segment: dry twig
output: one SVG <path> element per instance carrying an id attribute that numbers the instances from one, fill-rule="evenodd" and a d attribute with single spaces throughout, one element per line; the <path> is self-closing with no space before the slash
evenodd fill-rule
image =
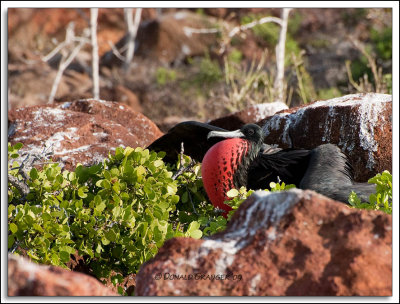
<path id="1" fill-rule="evenodd" d="M 140 22 L 142 10 L 142 8 L 136 8 L 134 21 L 133 22 L 132 15 L 133 9 L 131 8 L 125 8 L 124 11 L 125 19 L 127 24 L 128 30 L 128 41 L 127 43 L 128 47 L 126 57 L 124 63 L 124 67 L 125 71 L 127 71 L 132 60 L 134 56 L 135 46 L 135 41 Z"/>
<path id="2" fill-rule="evenodd" d="M 97 26 L 98 8 L 91 8 L 90 13 L 91 11 L 90 18 L 91 39 L 92 49 L 92 70 L 93 92 L 93 98 L 97 100 L 100 98 L 99 81 L 99 57 L 98 53 L 97 32 Z"/>
<path id="3" fill-rule="evenodd" d="M 72 61 L 77 55 L 84 44 L 88 42 L 88 36 L 90 35 L 90 31 L 84 29 L 84 36 L 77 40 L 74 33 L 73 25 L 70 24 L 67 29 L 66 37 L 65 41 L 60 45 L 67 46 L 71 44 L 71 42 L 78 41 L 78 45 L 72 50 L 68 57 L 63 53 L 56 76 L 53 83 L 49 97 L 48 102 L 50 104 L 54 102 L 54 98 L 56 93 L 64 71 L 69 65 Z M 49 56 L 49 55 L 53 55 L 50 58 L 56 54 L 52 52 L 46 57 L 47 61 Z M 55 48 L 58 49 L 58 47 Z"/>
<path id="4" fill-rule="evenodd" d="M 196 162 L 193 160 L 192 159 L 188 166 L 184 166 L 184 155 L 183 157 L 184 151 L 184 144 L 182 141 L 181 145 L 180 160 L 180 166 L 178 170 L 172 177 L 173 181 L 174 180 L 185 172 L 189 170 L 194 166 Z"/>
<path id="5" fill-rule="evenodd" d="M 278 95 L 278 100 L 284 102 L 284 74 L 285 66 L 284 68 L 285 58 L 285 51 L 286 37 L 288 20 L 289 14 L 291 10 L 290 8 L 283 8 L 281 16 L 281 22 L 280 24 L 281 28 L 278 43 L 276 46 L 276 60 L 277 72 L 276 77 L 274 83 L 274 89 L 278 92 L 277 97 Z"/>

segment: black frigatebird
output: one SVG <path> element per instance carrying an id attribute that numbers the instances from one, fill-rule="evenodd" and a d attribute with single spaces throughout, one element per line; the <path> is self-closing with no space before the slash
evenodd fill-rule
<path id="1" fill-rule="evenodd" d="M 246 124 L 240 130 L 230 131 L 204 123 L 193 121 L 188 121 L 176 125 L 149 146 L 149 150 L 163 151 L 167 153 L 164 160 L 168 162 L 175 162 L 180 151 L 182 141 L 187 155 L 202 163 L 202 177 L 204 186 L 208 196 L 213 205 L 228 212 L 232 209 L 223 202 L 229 198 L 225 195 L 230 189 L 245 186 L 249 189 L 255 190 L 268 188 L 271 182 L 283 181 L 287 184 L 294 184 L 301 189 L 310 189 L 336 200 L 347 203 L 350 192 L 355 191 L 362 201 L 368 201 L 370 194 L 375 193 L 375 185 L 364 183 L 356 183 L 353 179 L 352 168 L 347 158 L 335 144 L 323 144 L 311 150 L 305 149 L 282 149 L 264 144 L 264 134 L 262 128 L 255 124 Z"/>

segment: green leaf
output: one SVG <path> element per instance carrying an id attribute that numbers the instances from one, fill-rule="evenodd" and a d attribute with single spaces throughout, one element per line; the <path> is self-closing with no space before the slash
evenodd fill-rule
<path id="1" fill-rule="evenodd" d="M 153 164 L 154 164 L 155 167 L 159 167 L 163 165 L 165 163 L 161 160 L 155 160 Z"/>
<path id="2" fill-rule="evenodd" d="M 10 223 L 9 225 L 9 229 L 14 235 L 18 230 L 18 228 L 16 224 L 12 223 Z"/>
<path id="3" fill-rule="evenodd" d="M 97 253 L 101 253 L 103 250 L 103 249 L 100 243 L 98 243 L 96 247 L 96 251 Z"/>
<path id="4" fill-rule="evenodd" d="M 44 232 L 43 228 L 39 225 L 35 223 L 34 225 L 33 223 L 33 227 L 36 231 L 43 232 Z"/>
<path id="5" fill-rule="evenodd" d="M 79 188 L 78 191 L 78 196 L 82 198 L 86 198 L 87 196 L 86 192 L 88 192 L 88 188 L 87 186 L 83 186 Z"/>
<path id="6" fill-rule="evenodd" d="M 117 237 L 116 233 L 111 229 L 105 232 L 105 237 L 111 242 L 115 242 L 115 241 Z"/>
<path id="7" fill-rule="evenodd" d="M 16 143 L 13 147 L 14 150 L 18 150 L 22 148 L 23 146 L 23 144 L 21 143 Z"/>
<path id="8" fill-rule="evenodd" d="M 33 180 L 35 180 L 39 178 L 39 176 L 38 172 L 36 168 L 32 168 L 30 171 L 30 178 Z"/>
<path id="9" fill-rule="evenodd" d="M 101 212 L 106 208 L 106 204 L 102 201 L 101 200 L 100 204 L 96 205 L 95 208 L 97 211 Z"/>
<path id="10" fill-rule="evenodd" d="M 66 251 L 61 251 L 60 250 L 59 255 L 61 262 L 65 263 L 69 262 L 70 258 L 70 254 Z"/>
<path id="11" fill-rule="evenodd" d="M 12 248 L 13 244 L 14 246 L 15 239 L 13 235 L 8 235 L 8 249 Z"/>
<path id="12" fill-rule="evenodd" d="M 197 230 L 192 231 L 190 234 L 191 237 L 195 239 L 200 239 L 202 236 L 202 231 L 197 229 Z"/>
<path id="13" fill-rule="evenodd" d="M 60 249 L 60 251 L 64 251 L 68 253 L 69 254 L 75 254 L 75 249 L 73 247 L 67 246 L 61 246 Z"/>
<path id="14" fill-rule="evenodd" d="M 239 195 L 239 191 L 236 189 L 233 189 L 229 190 L 226 194 L 227 196 L 231 198 L 235 197 Z"/>

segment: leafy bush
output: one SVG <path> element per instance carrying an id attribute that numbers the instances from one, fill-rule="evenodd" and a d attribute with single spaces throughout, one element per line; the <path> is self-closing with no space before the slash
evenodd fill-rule
<path id="1" fill-rule="evenodd" d="M 392 176 L 389 171 L 385 170 L 384 172 L 380 173 L 373 177 L 368 180 L 368 183 L 376 184 L 376 193 L 370 195 L 369 202 L 362 202 L 354 191 L 349 195 L 349 201 L 350 205 L 358 209 L 379 210 L 392 215 Z"/>
<path id="2" fill-rule="evenodd" d="M 156 254 L 159 248 L 165 240 L 177 236 L 188 236 L 200 239 L 202 235 L 196 223 L 190 223 L 186 230 L 178 226 L 174 227 L 169 218 L 171 213 L 175 211 L 180 198 L 177 194 L 177 181 L 172 179 L 172 173 L 162 160 L 164 153 L 149 152 L 140 148 L 133 149 L 129 147 L 125 149 L 119 148 L 102 163 L 87 168 L 79 164 L 74 172 L 62 171 L 58 164 L 46 164 L 41 171 L 35 168 L 30 170 L 30 179 L 26 180 L 31 192 L 24 198 L 13 185 L 9 185 L 9 198 L 8 217 L 9 229 L 8 244 L 9 250 L 19 253 L 24 252 L 34 260 L 41 263 L 57 265 L 66 268 L 65 264 L 76 251 L 82 256 L 98 278 L 107 278 L 112 270 L 123 275 L 137 272 L 141 264 Z M 20 146 L 9 146 L 9 157 L 15 157 Z M 17 176 L 18 163 L 14 162 L 9 168 L 9 172 Z"/>

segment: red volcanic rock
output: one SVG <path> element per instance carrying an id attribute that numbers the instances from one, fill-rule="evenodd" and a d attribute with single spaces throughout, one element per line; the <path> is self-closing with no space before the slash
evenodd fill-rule
<path id="1" fill-rule="evenodd" d="M 301 107 L 285 110 L 258 122 L 263 128 L 266 135 L 265 142 L 269 144 L 276 144 L 283 148 L 291 147 L 311 149 L 319 145 L 327 143 L 336 144 L 349 158 L 350 162 L 354 168 L 356 181 L 364 182 L 376 174 L 385 170 L 392 172 L 392 95 L 372 93 L 349 95 L 324 101 L 320 101 Z"/>
<path id="2" fill-rule="evenodd" d="M 94 278 L 81 273 L 74 272 L 54 266 L 49 266 L 39 265 L 29 261 L 28 259 L 9 254 L 8 257 L 8 296 L 115 296 L 119 295 L 108 288 Z"/>
<path id="3" fill-rule="evenodd" d="M 42 106 L 27 107 L 9 111 L 9 124 L 14 130 L 9 138 L 11 145 L 20 142 L 25 145 L 20 151 L 20 155 L 25 152 L 34 153 L 41 155 L 45 148 L 53 152 L 53 160 L 59 163 L 67 169 L 73 169 L 78 162 L 86 165 L 100 162 L 118 146 L 145 147 L 163 134 L 153 122 L 140 113 L 131 110 L 128 106 L 113 102 L 90 100 L 78 100 L 78 101 Z"/>
<path id="4" fill-rule="evenodd" d="M 345 205 L 311 191 L 293 190 L 283 192 L 273 193 L 258 191 L 243 203 L 230 221 L 226 230 L 207 239 L 199 240 L 187 238 L 175 238 L 167 241 L 155 257 L 142 266 L 136 278 L 136 295 L 155 296 L 240 296 L 244 295 L 267 296 L 390 296 L 392 292 L 392 216 L 380 212 L 352 209 Z"/>
<path id="5" fill-rule="evenodd" d="M 244 125 L 248 123 L 254 123 L 274 114 L 277 112 L 289 108 L 286 104 L 282 102 L 272 102 L 270 103 L 256 104 L 245 109 L 234 113 L 230 115 L 213 120 L 208 123 L 228 130 L 235 130 L 240 128 Z"/>

